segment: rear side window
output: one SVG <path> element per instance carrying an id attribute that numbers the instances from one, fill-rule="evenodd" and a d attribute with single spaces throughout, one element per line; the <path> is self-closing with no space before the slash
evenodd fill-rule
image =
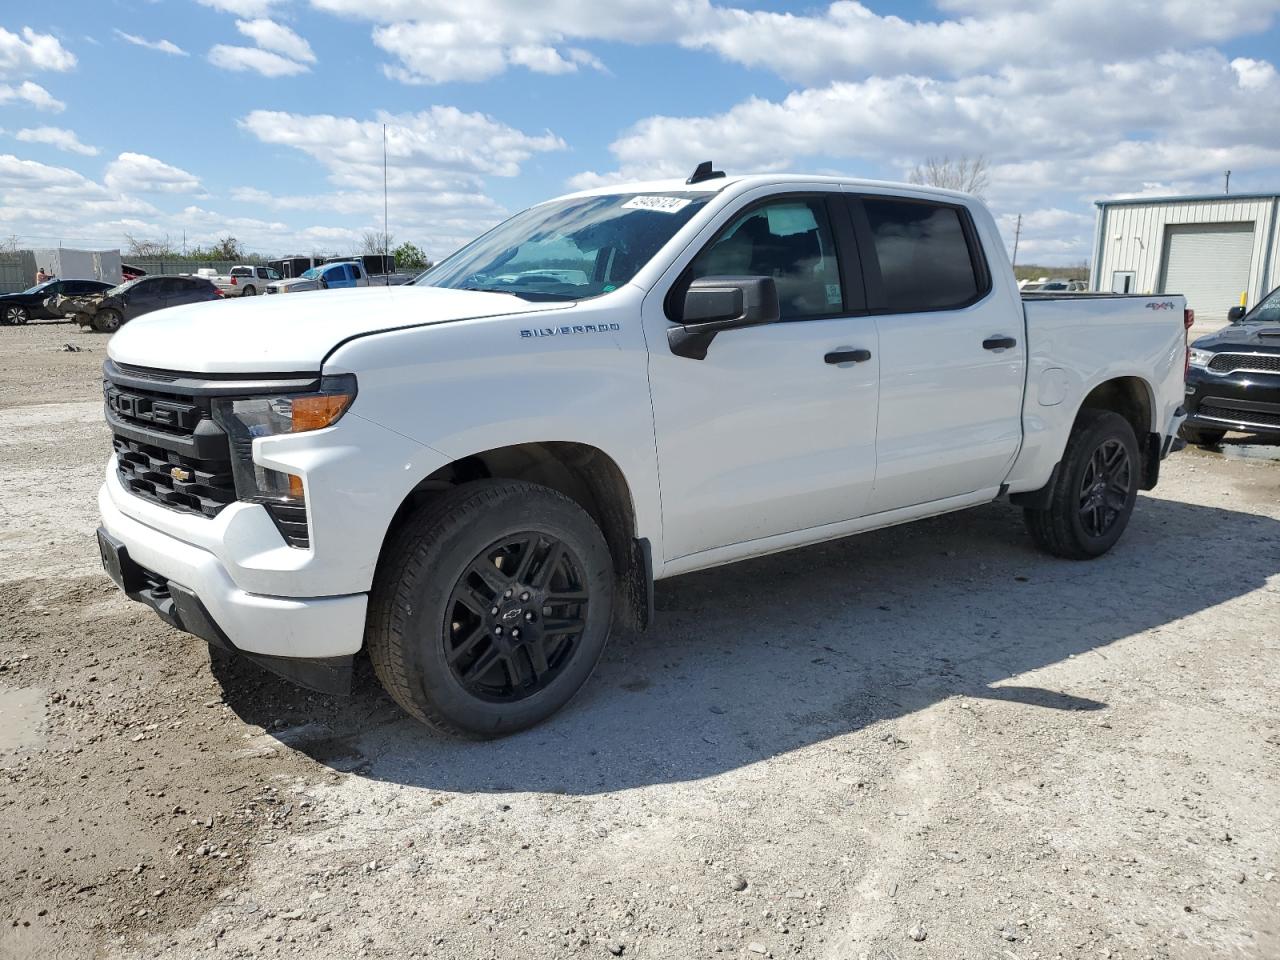
<path id="1" fill-rule="evenodd" d="M 233 267 L 230 272 L 230 276 L 241 277 L 253 277 L 253 271 L 251 267 Z"/>
<path id="2" fill-rule="evenodd" d="M 984 291 L 985 282 L 977 271 L 960 209 L 949 205 L 867 197 L 862 200 L 879 265 L 885 308 L 890 312 L 916 312 L 959 308 L 975 302 Z"/>

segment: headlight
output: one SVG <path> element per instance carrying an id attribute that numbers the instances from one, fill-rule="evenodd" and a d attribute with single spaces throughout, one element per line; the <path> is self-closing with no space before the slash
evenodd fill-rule
<path id="1" fill-rule="evenodd" d="M 1202 349 L 1198 349 L 1193 347 L 1189 351 L 1188 361 L 1190 366 L 1202 369 L 1207 369 L 1215 354 L 1211 351 Z"/>
<path id="2" fill-rule="evenodd" d="M 356 394 L 355 376 L 349 374 L 323 377 L 319 392 L 238 399 L 216 399 L 213 404 L 213 418 L 229 435 L 233 475 L 238 498 L 242 500 L 263 501 L 305 502 L 301 477 L 264 467 L 253 460 L 253 442 L 255 438 L 310 431 L 330 426 L 338 421 L 349 407 Z"/>

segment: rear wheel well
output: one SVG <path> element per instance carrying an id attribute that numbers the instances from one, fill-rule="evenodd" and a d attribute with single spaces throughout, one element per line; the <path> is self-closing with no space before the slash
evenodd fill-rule
<path id="1" fill-rule="evenodd" d="M 1125 418 L 1132 427 L 1140 452 L 1140 489 L 1153 489 L 1158 479 L 1161 437 L 1153 428 L 1153 404 L 1151 391 L 1146 382 L 1138 377 L 1119 377 L 1096 385 L 1085 398 L 1077 415 L 1077 421 L 1086 410 L 1104 410 L 1114 412 Z"/>
<path id="2" fill-rule="evenodd" d="M 422 480 L 401 502 L 384 536 L 383 550 L 410 515 L 443 492 L 480 479 L 522 480 L 549 487 L 572 499 L 591 517 L 601 531 L 611 553 L 620 601 L 615 608 L 624 625 L 642 628 L 648 625 L 652 586 L 651 564 L 646 545 L 637 540 L 632 496 L 622 471 L 608 455 L 594 446 L 558 441 L 520 444 L 487 450 L 450 462 Z"/>

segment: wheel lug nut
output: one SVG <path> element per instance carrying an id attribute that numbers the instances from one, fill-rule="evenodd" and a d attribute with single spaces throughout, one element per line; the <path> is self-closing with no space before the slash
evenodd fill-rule
<path id="1" fill-rule="evenodd" d="M 491 609 L 490 614 L 496 616 L 499 612 L 499 607 L 493 606 Z"/>
<path id="2" fill-rule="evenodd" d="M 512 632 L 512 636 L 517 638 L 520 636 L 520 632 L 519 628 L 513 628 Z"/>
<path id="3" fill-rule="evenodd" d="M 502 635 L 504 629 L 500 626 L 494 627 L 494 633 L 497 635 Z"/>
<path id="4" fill-rule="evenodd" d="M 525 613 L 524 618 L 528 623 L 534 620 L 534 615 L 531 611 Z"/>
<path id="5" fill-rule="evenodd" d="M 527 592 L 525 592 L 520 595 L 520 600 L 523 602 L 527 602 L 530 598 L 530 594 Z"/>
<path id="6" fill-rule="evenodd" d="M 513 594 L 513 590 L 509 589 L 504 593 L 504 598 L 510 598 Z"/>

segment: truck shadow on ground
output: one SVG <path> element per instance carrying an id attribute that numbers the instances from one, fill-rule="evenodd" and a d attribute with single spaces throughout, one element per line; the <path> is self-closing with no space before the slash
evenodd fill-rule
<path id="1" fill-rule="evenodd" d="M 404 714 L 383 694 L 364 663 L 353 699 L 339 701 L 304 693 L 238 662 L 218 667 L 228 704 L 248 723 L 281 726 L 280 740 L 328 766 L 395 783 L 464 792 L 535 791 L 582 795 L 705 778 L 903 715 L 951 697 L 998 699 L 1028 710 L 1101 711 L 1108 705 L 1078 693 L 1039 686 L 1028 673 L 1076 655 L 1106 656 L 1106 647 L 1140 631 L 1156 629 L 1261 588 L 1280 568 L 1280 523 L 1267 516 L 1143 497 L 1120 547 L 1093 563 L 1063 562 L 1036 552 L 1026 537 L 1017 511 L 999 504 L 658 583 L 656 624 L 645 635 L 616 637 L 586 688 L 566 709 L 536 729 L 498 741 L 475 743 L 436 737 Z"/>

